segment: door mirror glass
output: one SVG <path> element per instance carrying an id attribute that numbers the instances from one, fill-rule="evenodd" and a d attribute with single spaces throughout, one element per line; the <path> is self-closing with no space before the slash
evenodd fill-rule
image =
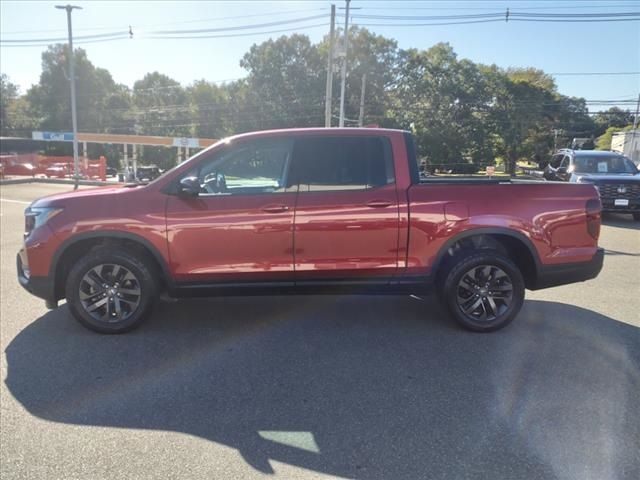
<path id="1" fill-rule="evenodd" d="M 179 193 L 186 196 L 192 196 L 194 197 L 199 195 L 201 189 L 198 177 L 194 176 L 190 176 L 184 178 L 180 180 L 179 189 Z"/>

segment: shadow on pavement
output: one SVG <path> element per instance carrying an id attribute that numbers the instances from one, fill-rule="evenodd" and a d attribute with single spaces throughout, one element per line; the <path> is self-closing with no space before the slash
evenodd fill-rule
<path id="1" fill-rule="evenodd" d="M 604 212 L 602 219 L 602 224 L 606 226 L 620 228 L 631 229 L 636 230 L 640 230 L 640 221 L 635 221 L 631 214 L 623 214 Z"/>
<path id="2" fill-rule="evenodd" d="M 270 459 L 327 474 L 366 479 L 465 478 L 640 478 L 640 329 L 587 310 L 559 303 L 529 301 L 513 326 L 492 334 L 474 334 L 456 328 L 433 300 L 420 301 L 406 297 L 274 297 L 195 300 L 161 305 L 153 319 L 136 332 L 121 336 L 102 336 L 88 332 L 73 321 L 65 307 L 50 312 L 22 331 L 6 349 L 8 368 L 6 383 L 11 393 L 32 414 L 54 422 L 183 432 L 236 448 L 250 465 L 262 472 L 272 472 Z"/>

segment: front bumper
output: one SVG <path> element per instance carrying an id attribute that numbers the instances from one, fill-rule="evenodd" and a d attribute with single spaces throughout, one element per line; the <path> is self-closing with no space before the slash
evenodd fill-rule
<path id="1" fill-rule="evenodd" d="M 637 213 L 640 212 L 640 197 L 616 197 L 602 196 L 601 194 L 602 211 L 605 212 L 633 213 Z M 628 205 L 622 206 L 618 205 L 617 207 L 615 204 L 616 199 L 626 200 L 628 203 Z"/>
<path id="2" fill-rule="evenodd" d="M 22 249 L 16 259 L 18 281 L 22 287 L 35 296 L 44 299 L 47 308 L 52 309 L 57 307 L 57 301 L 54 294 L 54 284 L 48 277 L 36 276 L 30 275 L 26 260 L 26 253 Z"/>
<path id="3" fill-rule="evenodd" d="M 604 256 L 604 249 L 598 248 L 591 261 L 547 266 L 541 266 L 538 271 L 537 277 L 535 282 L 529 289 L 535 290 L 589 280 L 595 278 L 600 272 L 603 266 Z"/>

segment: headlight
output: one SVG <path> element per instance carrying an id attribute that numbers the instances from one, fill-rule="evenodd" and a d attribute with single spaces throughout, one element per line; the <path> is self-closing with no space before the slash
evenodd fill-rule
<path id="1" fill-rule="evenodd" d="M 62 208 L 39 207 L 28 207 L 25 211 L 25 237 L 29 235 L 34 230 L 44 224 L 53 217 L 62 211 Z"/>

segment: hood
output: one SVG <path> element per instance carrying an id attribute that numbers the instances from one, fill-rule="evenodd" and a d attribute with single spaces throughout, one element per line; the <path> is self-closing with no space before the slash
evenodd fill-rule
<path id="1" fill-rule="evenodd" d="M 32 203 L 32 206 L 46 207 L 49 206 L 62 206 L 71 201 L 75 202 L 90 197 L 94 197 L 120 195 L 126 195 L 145 187 L 141 186 L 119 186 L 113 187 L 109 186 L 85 189 L 81 189 L 69 192 L 51 195 L 39 198 Z"/>
<path id="2" fill-rule="evenodd" d="M 623 173 L 617 174 L 579 174 L 575 174 L 584 182 L 588 182 L 597 184 L 602 183 L 640 183 L 640 174 L 627 174 Z"/>

